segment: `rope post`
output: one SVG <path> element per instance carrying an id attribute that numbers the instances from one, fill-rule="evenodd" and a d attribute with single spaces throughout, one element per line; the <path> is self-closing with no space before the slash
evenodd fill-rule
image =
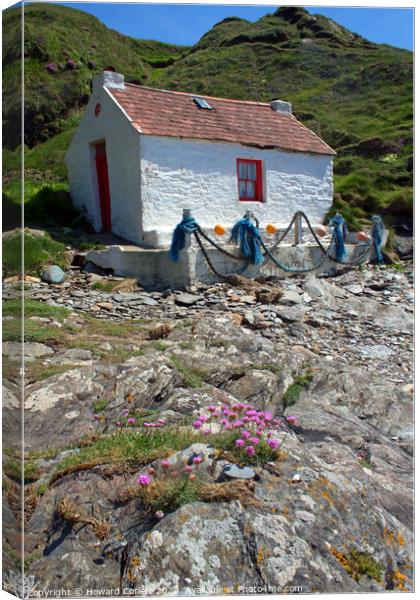
<path id="1" fill-rule="evenodd" d="M 303 240 L 302 222 L 302 218 L 301 213 L 297 213 L 295 218 L 294 233 L 294 245 L 298 245 L 302 244 Z"/>
<path id="2" fill-rule="evenodd" d="M 192 216 L 191 212 L 192 213 L 191 209 L 187 208 L 184 208 L 183 211 L 183 220 L 186 219 L 191 218 Z M 185 238 L 185 244 L 184 248 L 187 249 L 191 247 L 191 235 L 186 235 Z"/>

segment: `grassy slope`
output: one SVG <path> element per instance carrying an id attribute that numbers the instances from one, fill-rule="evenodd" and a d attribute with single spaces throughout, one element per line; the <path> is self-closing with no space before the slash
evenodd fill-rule
<path id="1" fill-rule="evenodd" d="M 124 73 L 128 81 L 144 84 L 155 65 L 167 64 L 181 55 L 182 47 L 144 40 L 136 40 L 109 29 L 96 18 L 81 11 L 61 6 L 44 4 L 33 4 L 25 7 L 25 114 L 26 118 L 25 143 L 31 146 L 50 137 L 63 129 L 63 122 L 72 110 L 76 110 L 85 104 L 88 98 L 92 76 L 106 66 L 113 65 L 117 71 Z M 19 119 L 16 123 L 16 95 L 19 91 L 20 77 L 19 58 L 20 20 L 20 9 L 13 8 L 4 12 L 3 25 L 3 52 L 4 80 L 8 82 L 3 96 L 5 125 L 4 134 L 8 146 L 14 148 L 19 142 Z M 52 63 L 57 66 L 58 71 L 52 75 L 45 67 Z M 68 59 L 75 61 L 76 67 L 72 70 L 65 67 Z"/>
<path id="2" fill-rule="evenodd" d="M 353 220 L 378 211 L 387 214 L 391 224 L 395 215 L 412 215 L 412 53 L 383 45 L 372 44 L 322 16 L 313 17 L 301 8 L 282 8 L 254 23 L 235 18 L 226 19 L 214 27 L 193 47 L 189 49 L 148 41 L 134 40 L 108 29 L 92 16 L 64 7 L 40 4 L 26 7 L 27 87 L 28 111 L 35 115 L 29 126 L 27 141 L 48 138 L 45 142 L 26 149 L 26 164 L 29 195 L 38 189 L 41 183 L 31 179 L 39 170 L 47 180 L 65 181 L 64 153 L 75 128 L 95 70 L 112 63 L 128 80 L 155 86 L 230 97 L 269 101 L 277 97 L 291 101 L 296 115 L 338 151 L 335 167 L 335 206 L 343 210 Z M 16 8 L 5 13 L 5 77 L 17 70 L 17 57 L 13 57 L 14 30 L 12 25 L 16 20 Z M 5 188 L 13 197 L 18 190 L 15 178 L 19 165 L 18 150 L 4 152 Z M 67 56 L 79 62 L 75 71 L 60 70 L 56 75 L 49 75 L 44 68 L 49 61 L 64 66 Z M 13 106 L 7 93 L 5 99 L 6 135 L 10 131 Z M 87 60 L 94 60 L 97 69 L 89 69 Z"/>

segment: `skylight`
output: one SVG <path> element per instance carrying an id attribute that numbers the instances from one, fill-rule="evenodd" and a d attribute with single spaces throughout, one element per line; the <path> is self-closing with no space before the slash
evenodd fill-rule
<path id="1" fill-rule="evenodd" d="M 193 100 L 197 106 L 201 109 L 203 109 L 212 110 L 213 108 L 205 99 L 198 97 L 193 97 Z"/>

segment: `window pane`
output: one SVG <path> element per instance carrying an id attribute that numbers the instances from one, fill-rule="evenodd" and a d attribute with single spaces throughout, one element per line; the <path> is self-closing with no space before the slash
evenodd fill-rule
<path id="1" fill-rule="evenodd" d="M 241 198 L 247 197 L 247 185 L 245 181 L 239 181 L 239 194 Z"/>
<path id="2" fill-rule="evenodd" d="M 239 162 L 239 178 L 242 179 L 246 179 L 247 177 L 247 163 L 241 162 Z"/>
<path id="3" fill-rule="evenodd" d="M 256 164 L 254 163 L 248 163 L 248 179 L 250 179 L 255 181 L 256 179 Z"/>
<path id="4" fill-rule="evenodd" d="M 255 194 L 254 192 L 255 188 L 254 186 L 255 186 L 254 182 L 250 181 L 248 181 L 247 184 L 247 192 L 246 196 L 249 198 L 254 198 Z"/>

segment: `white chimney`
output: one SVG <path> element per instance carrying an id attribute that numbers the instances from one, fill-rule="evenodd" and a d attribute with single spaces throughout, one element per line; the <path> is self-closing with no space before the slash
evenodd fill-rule
<path id="1" fill-rule="evenodd" d="M 292 113 L 292 105 L 288 102 L 287 102 L 280 100 L 275 100 L 271 102 L 271 109 L 275 111 L 276 112 L 290 114 Z"/>
<path id="2" fill-rule="evenodd" d="M 124 75 L 116 72 L 108 70 L 104 70 L 95 76 L 92 83 L 93 91 L 103 87 L 121 89 L 125 89 L 124 79 Z"/>

